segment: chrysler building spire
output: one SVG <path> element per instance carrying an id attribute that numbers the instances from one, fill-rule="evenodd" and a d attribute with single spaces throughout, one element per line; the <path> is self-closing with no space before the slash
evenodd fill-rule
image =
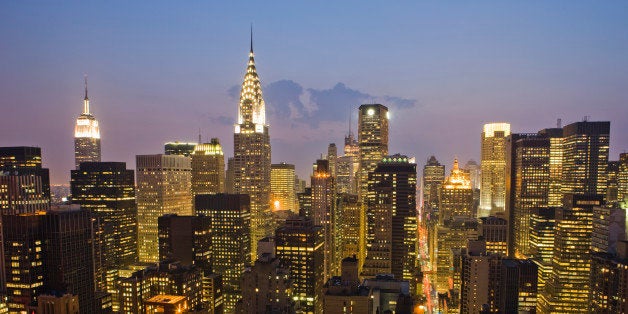
<path id="1" fill-rule="evenodd" d="M 251 29 L 251 38 L 249 59 L 241 90 L 238 112 L 238 119 L 236 129 L 241 128 L 253 128 L 258 132 L 266 125 L 265 114 L 265 105 L 262 94 L 261 84 L 256 69 L 253 48 L 253 41 L 252 26 Z"/>

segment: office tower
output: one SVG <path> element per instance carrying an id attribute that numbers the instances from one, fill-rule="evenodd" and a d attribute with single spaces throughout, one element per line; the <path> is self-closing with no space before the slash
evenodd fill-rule
<path id="1" fill-rule="evenodd" d="M 195 265 L 203 271 L 204 275 L 211 273 L 211 218 L 203 215 L 195 216 L 180 216 L 176 214 L 167 214 L 158 218 L 159 258 L 160 261 L 177 261 L 184 266 Z"/>
<path id="2" fill-rule="evenodd" d="M 306 181 L 299 178 L 298 175 L 295 174 L 295 193 L 301 193 L 305 192 L 306 185 Z"/>
<path id="3" fill-rule="evenodd" d="M 445 180 L 445 166 L 440 164 L 434 156 L 431 156 L 423 168 L 422 188 L 423 196 L 423 207 L 426 209 L 430 208 L 433 209 L 437 209 L 439 204 L 439 192 L 443 183 Z"/>
<path id="4" fill-rule="evenodd" d="M 597 252 L 592 254 L 588 308 L 589 313 L 628 313 L 628 241 L 619 241 L 616 254 Z"/>
<path id="5" fill-rule="evenodd" d="M 365 207 L 365 201 L 368 190 L 368 175 L 375 169 L 377 165 L 388 153 L 388 108 L 380 104 L 364 104 L 359 107 L 358 128 L 359 164 L 357 182 L 360 201 Z M 360 219 L 361 224 L 360 245 L 360 252 L 358 259 L 361 264 L 365 261 L 367 240 L 367 229 L 366 208 L 363 208 Z"/>
<path id="6" fill-rule="evenodd" d="M 617 243 L 626 239 L 628 228 L 628 222 L 626 219 L 626 210 L 613 206 L 606 205 L 593 207 L 592 229 L 591 248 L 591 252 L 616 253 L 617 251 Z"/>
<path id="7" fill-rule="evenodd" d="M 0 147 L 0 172 L 5 173 L 2 175 L 31 176 L 36 176 L 41 178 L 41 188 L 34 188 L 36 190 L 40 190 L 42 195 L 38 198 L 50 199 L 51 195 L 50 188 L 49 169 L 45 168 L 42 168 L 42 161 L 41 148 L 37 147 L 28 147 L 21 146 L 17 147 Z M 32 192 L 33 188 L 23 188 Z M 15 203 L 10 206 L 19 206 L 19 203 Z M 29 179 L 33 181 L 37 179 Z M 22 185 L 18 183 L 17 186 Z"/>
<path id="8" fill-rule="evenodd" d="M 591 244 L 593 206 L 601 206 L 603 197 L 599 195 L 590 196 L 566 194 L 563 207 L 556 210 L 556 222 L 554 242 L 554 249 L 552 259 L 552 272 L 545 284 L 544 293 L 540 294 L 537 312 L 542 313 L 553 313 L 576 312 L 588 307 L 588 297 L 590 261 L 589 251 Z"/>
<path id="9" fill-rule="evenodd" d="M 337 193 L 349 193 L 354 194 L 356 193 L 355 184 L 354 157 L 348 156 L 341 156 L 336 159 L 336 176 L 335 174 Z"/>
<path id="10" fill-rule="evenodd" d="M 446 221 L 443 224 L 438 226 L 436 232 L 436 246 L 437 250 L 435 268 L 437 277 L 436 284 L 436 288 L 439 293 L 449 293 L 450 290 L 454 290 L 456 284 L 453 281 L 454 274 L 452 271 L 452 267 L 454 260 L 452 250 L 463 248 L 467 246 L 467 241 L 478 240 L 478 223 L 477 219 L 460 218 Z"/>
<path id="11" fill-rule="evenodd" d="M 502 255 L 498 254 L 487 254 L 484 241 L 469 241 L 467 249 L 463 249 L 461 279 L 460 308 L 460 313 L 481 313 L 496 312 L 499 310 L 498 305 L 501 295 L 500 285 L 501 277 Z"/>
<path id="12" fill-rule="evenodd" d="M 367 199 L 368 242 L 367 253 L 367 259 L 364 264 L 363 275 L 374 275 L 386 273 L 393 274 L 396 278 L 410 281 L 414 283 L 417 270 L 417 231 L 416 190 L 416 164 L 404 156 L 398 154 L 385 157 L 369 175 L 369 185 Z M 414 293 L 416 288 L 413 283 L 410 290 Z"/>
<path id="13" fill-rule="evenodd" d="M 340 259 L 335 236 L 339 235 L 336 230 L 338 228 L 337 219 L 337 212 L 335 206 L 335 196 L 334 179 L 329 168 L 329 160 L 317 160 L 315 170 L 311 177 L 312 197 L 312 211 L 314 224 L 323 227 L 325 237 L 324 242 L 324 281 L 339 272 L 339 265 Z"/>
<path id="14" fill-rule="evenodd" d="M 621 153 L 619 160 L 619 167 L 617 176 L 618 192 L 618 197 L 619 207 L 623 209 L 628 209 L 628 153 Z"/>
<path id="15" fill-rule="evenodd" d="M 211 254 L 213 262 L 212 267 L 214 272 L 222 274 L 224 307 L 226 313 L 234 313 L 236 302 L 241 298 L 240 281 L 240 276 L 245 266 L 250 262 L 251 252 L 251 202 L 248 195 L 238 194 L 216 194 L 212 195 L 197 195 L 195 199 L 196 213 L 209 217 L 211 224 L 211 239 L 212 247 Z"/>
<path id="16" fill-rule="evenodd" d="M 235 168 L 234 159 L 233 157 L 229 157 L 227 161 L 227 166 L 225 178 L 225 193 L 229 194 L 233 194 L 235 190 L 234 185 Z"/>
<path id="17" fill-rule="evenodd" d="M 313 217 L 312 206 L 312 187 L 308 187 L 304 189 L 304 192 L 300 193 L 297 194 L 297 197 L 299 205 L 299 216 L 306 217 L 311 219 L 315 218 Z"/>
<path id="18" fill-rule="evenodd" d="M 606 204 L 610 206 L 618 206 L 618 179 L 620 163 L 619 161 L 609 161 L 607 168 L 607 189 L 605 195 Z"/>
<path id="19" fill-rule="evenodd" d="M 538 282 L 538 289 L 539 293 L 544 292 L 545 283 L 549 277 L 552 271 L 552 259 L 554 248 L 554 242 L 555 214 L 558 207 L 548 207 L 546 208 L 533 208 L 531 212 L 530 225 L 530 255 L 538 266 L 539 271 Z"/>
<path id="20" fill-rule="evenodd" d="M 493 216 L 483 217 L 479 218 L 480 221 L 478 233 L 486 243 L 486 253 L 507 255 L 507 237 L 508 221 L 504 218 Z"/>
<path id="21" fill-rule="evenodd" d="M 90 102 L 88 97 L 87 82 L 87 77 L 85 77 L 85 96 L 83 102 L 83 113 L 77 118 L 74 133 L 74 143 L 75 165 L 77 169 L 82 162 L 101 162 L 101 153 L 100 136 L 99 123 L 90 111 Z"/>
<path id="22" fill-rule="evenodd" d="M 295 168 L 294 164 L 280 163 L 271 165 L 271 199 L 273 206 L 273 211 L 288 210 L 298 214 L 298 204 L 295 189 Z"/>
<path id="23" fill-rule="evenodd" d="M 197 267 L 193 265 L 189 266 L 184 266 L 177 262 L 160 262 L 162 263 L 153 264 L 132 273 L 129 277 L 121 279 L 119 284 L 120 313 L 128 314 L 135 313 L 156 313 L 148 311 L 151 304 L 154 306 L 154 302 L 145 302 L 156 296 L 165 295 L 170 295 L 176 297 L 176 299 L 183 297 L 189 309 L 205 313 L 206 306 L 203 302 L 202 282 L 203 280 L 202 271 Z"/>
<path id="24" fill-rule="evenodd" d="M 80 205 L 84 209 L 88 209 L 98 221 L 101 237 L 98 244 L 101 256 L 100 260 L 103 272 L 98 274 L 96 280 L 100 289 L 116 294 L 116 283 L 118 270 L 137 262 L 137 208 L 135 202 L 135 183 L 133 170 L 127 170 L 125 162 L 82 162 L 77 169 L 71 171 L 71 183 L 72 203 Z"/>
<path id="25" fill-rule="evenodd" d="M 336 206 L 338 214 L 338 219 L 337 223 L 338 227 L 337 234 L 340 238 L 339 249 L 341 259 L 342 258 L 357 256 L 359 252 L 359 237 L 360 225 L 359 220 L 361 205 L 358 199 L 357 195 L 347 194 L 339 194 L 336 202 Z"/>
<path id="26" fill-rule="evenodd" d="M 166 214 L 173 213 L 183 215 L 192 215 L 191 172 L 190 158 L 178 155 L 158 155 L 136 155 L 137 187 L 136 197 L 138 216 L 138 246 L 139 260 L 143 262 L 155 262 L 159 260 L 158 236 L 158 218 Z"/>
<path id="27" fill-rule="evenodd" d="M 548 206 L 550 175 L 550 142 L 548 137 L 537 134 L 518 134 L 514 133 L 507 136 L 506 141 L 506 212 L 511 222 L 510 227 L 511 241 L 508 255 L 524 258 L 529 256 L 529 235 L 530 213 L 532 208 Z"/>
<path id="28" fill-rule="evenodd" d="M 322 313 L 324 274 L 324 229 L 320 226 L 315 226 L 312 220 L 304 217 L 293 218 L 286 220 L 285 224 L 276 230 L 276 256 L 289 265 L 291 276 L 293 283 L 293 299 L 296 303 L 296 309 L 303 311 L 303 313 Z"/>
<path id="29" fill-rule="evenodd" d="M 330 314 L 342 314 L 346 313 L 365 314 L 369 314 L 373 312 L 373 299 L 369 298 L 367 287 L 361 287 L 358 275 L 358 260 L 354 257 L 347 257 L 342 260 L 341 267 L 341 276 L 335 276 L 329 279 L 324 288 L 323 313 Z"/>
<path id="30" fill-rule="evenodd" d="M 465 218 L 472 218 L 473 210 L 473 192 L 468 175 L 459 169 L 458 160 L 455 158 L 451 173 L 444 182 L 442 180 L 437 191 L 437 202 L 439 222 L 442 223 L 447 220 L 458 217 Z M 436 185 L 435 182 L 430 184 Z"/>
<path id="31" fill-rule="evenodd" d="M 251 44 L 247 69 L 241 89 L 238 111 L 238 117 L 234 132 L 234 148 L 233 167 L 229 166 L 229 171 L 233 171 L 233 192 L 240 194 L 249 194 L 251 204 L 251 236 L 252 252 L 256 252 L 256 247 L 259 240 L 272 234 L 274 227 L 272 223 L 270 206 L 271 160 L 271 150 L 269 132 L 269 128 L 266 122 L 265 107 L 260 80 L 256 70 L 253 49 L 253 43 L 251 34 Z M 255 260 L 255 254 L 251 254 L 250 262 Z"/>
<path id="32" fill-rule="evenodd" d="M 564 139 L 563 146 L 564 153 L 563 158 L 563 180 L 562 192 L 566 194 L 605 195 L 607 186 L 606 173 L 608 164 L 609 150 L 609 140 L 610 122 L 592 122 L 584 121 L 570 124 L 563 128 L 563 135 Z"/>
<path id="33" fill-rule="evenodd" d="M 478 213 L 479 217 L 489 216 L 490 213 L 503 211 L 505 206 L 506 179 L 505 175 L 506 167 L 506 152 L 505 148 L 506 142 L 506 138 L 510 133 L 510 124 L 506 123 L 492 123 L 484 125 L 482 134 L 481 145 L 481 167 L 482 179 L 479 211 Z"/>
<path id="34" fill-rule="evenodd" d="M 6 301 L 9 311 L 14 313 L 29 312 L 37 305 L 37 296 L 43 291 L 45 267 L 43 263 L 44 239 L 41 231 L 43 222 L 42 217 L 46 213 L 38 212 L 39 213 L 2 214 L 3 257 L 3 267 L 2 272 L 7 281 L 2 283 L 7 297 Z"/>
<path id="35" fill-rule="evenodd" d="M 328 159 L 330 172 L 332 177 L 336 178 L 336 164 L 338 156 L 338 151 L 335 143 L 330 143 L 328 146 L 327 161 Z"/>
<path id="36" fill-rule="evenodd" d="M 472 188 L 475 190 L 480 190 L 481 184 L 481 167 L 477 163 L 475 160 L 471 159 L 472 160 L 467 161 L 463 169 L 467 172 L 469 173 Z"/>
<path id="37" fill-rule="evenodd" d="M 43 253 L 44 276 L 46 289 L 53 291 L 64 291 L 78 296 L 79 301 L 80 313 L 101 313 L 100 305 L 96 302 L 94 270 L 94 263 L 93 216 L 89 211 L 75 207 L 60 207 L 50 211 L 43 216 L 42 229 L 44 242 Z"/>
<path id="38" fill-rule="evenodd" d="M 266 238 L 261 241 L 269 245 L 267 250 L 259 250 L 258 257 L 253 266 L 246 269 L 242 275 L 242 298 L 236 307 L 236 313 L 290 313 L 294 311 L 293 307 L 292 292 L 293 286 L 289 267 L 281 260 L 275 256 L 275 246 L 273 238 Z M 258 244 L 258 249 L 262 247 L 263 244 Z"/>
<path id="39" fill-rule="evenodd" d="M 165 155 L 180 155 L 184 156 L 189 157 L 193 154 L 198 143 L 191 143 L 175 141 L 176 142 L 168 142 L 164 144 L 164 151 Z"/>
<path id="40" fill-rule="evenodd" d="M 48 209 L 50 205 L 50 198 L 46 197 L 44 192 L 45 186 L 42 181 L 42 177 L 31 174 L 21 174 L 17 171 L 11 172 L 0 172 L 0 213 L 9 214 L 31 213 L 38 211 L 44 211 Z"/>
<path id="41" fill-rule="evenodd" d="M 497 304 L 498 310 L 502 313 L 535 313 L 537 302 L 537 278 L 538 269 L 537 265 L 531 260 L 511 259 L 503 259 L 501 265 L 500 283 L 498 288 L 500 297 Z"/>
<path id="42" fill-rule="evenodd" d="M 191 169 L 192 191 L 193 195 L 204 194 L 225 193 L 225 163 L 224 156 L 221 144 L 217 138 L 212 138 L 210 142 L 196 145 L 191 155 Z"/>
<path id="43" fill-rule="evenodd" d="M 359 151 L 359 146 L 358 142 L 351 131 L 350 130 L 346 136 L 345 135 L 344 142 L 344 148 L 343 152 L 344 156 L 346 156 L 358 158 L 360 150 Z M 360 163 L 356 161 L 357 165 L 358 164 Z"/>

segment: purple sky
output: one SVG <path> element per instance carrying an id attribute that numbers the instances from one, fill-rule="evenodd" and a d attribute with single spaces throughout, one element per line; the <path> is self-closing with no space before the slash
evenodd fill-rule
<path id="1" fill-rule="evenodd" d="M 243 77 L 247 59 L 249 24 L 254 23 L 256 59 L 267 105 L 274 162 L 284 161 L 296 164 L 299 176 L 309 176 L 310 166 L 331 141 L 341 147 L 351 111 L 355 129 L 358 106 L 364 102 L 381 102 L 391 108 L 391 151 L 416 156 L 420 167 L 432 153 L 449 168 L 455 155 L 463 161 L 479 158 L 480 135 L 483 122 L 510 121 L 514 132 L 532 132 L 555 125 L 558 117 L 566 124 L 590 115 L 590 120 L 611 120 L 611 160 L 628 148 L 628 1 L 481 2 L 448 4 L 437 2 L 407 2 L 351 1 L 331 5 L 295 2 L 209 3 L 199 1 L 173 2 L 79 1 L 60 4 L 42 1 L 3 1 L 0 8 L 0 146 L 29 145 L 42 147 L 44 164 L 51 169 L 52 183 L 67 183 L 73 163 L 73 126 L 82 108 L 83 74 L 88 73 L 93 112 L 101 124 L 103 156 L 104 161 L 126 161 L 129 168 L 135 168 L 134 155 L 163 152 L 163 143 L 171 140 L 194 141 L 200 127 L 204 138 L 219 137 L 228 156 L 233 155 L 233 124 L 237 111 L 237 89 Z"/>

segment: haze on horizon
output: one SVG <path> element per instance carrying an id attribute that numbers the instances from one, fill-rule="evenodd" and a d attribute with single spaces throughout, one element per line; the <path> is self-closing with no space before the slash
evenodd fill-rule
<path id="1" fill-rule="evenodd" d="M 246 68 L 250 23 L 254 24 L 256 61 L 268 112 L 273 162 L 295 163 L 299 176 L 307 180 L 313 163 L 334 141 L 342 154 L 343 138 L 348 131 L 350 112 L 356 132 L 357 108 L 361 103 L 379 102 L 391 108 L 391 152 L 416 157 L 419 169 L 431 154 L 450 169 L 454 158 L 479 160 L 481 127 L 485 122 L 511 122 L 513 132 L 533 132 L 556 125 L 557 117 L 567 124 L 589 116 L 590 121 L 611 120 L 611 161 L 628 148 L 628 1 L 558 1 L 533 3 L 487 1 L 479 3 L 403 2 L 387 3 L 354 1 L 331 4 L 280 2 L 267 3 L 141 2 L 72 2 L 60 4 L 39 1 L 0 3 L 0 113 L 0 146 L 42 146 L 44 165 L 50 168 L 52 183 L 67 183 L 73 164 L 73 127 L 82 107 L 84 72 L 89 75 L 89 93 L 94 114 L 101 124 L 103 161 L 126 161 L 128 168 L 135 168 L 135 155 L 162 153 L 164 141 L 196 141 L 199 127 L 205 140 L 218 136 L 227 157 L 233 155 L 233 125 L 237 112 L 237 94 Z"/>

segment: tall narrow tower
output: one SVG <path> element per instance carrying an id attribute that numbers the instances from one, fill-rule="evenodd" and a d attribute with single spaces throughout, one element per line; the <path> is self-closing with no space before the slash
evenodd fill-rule
<path id="1" fill-rule="evenodd" d="M 252 34 L 248 65 L 242 85 L 238 110 L 238 117 L 234 132 L 233 183 L 234 192 L 240 194 L 249 194 L 251 203 L 251 227 L 252 261 L 256 260 L 257 244 L 260 239 L 271 234 L 273 229 L 270 213 L 271 150 L 269 132 L 265 117 L 265 105 L 262 95 L 261 84 L 255 67 Z"/>
<path id="2" fill-rule="evenodd" d="M 506 151 L 505 146 L 506 142 L 506 138 L 510 133 L 510 124 L 506 123 L 492 123 L 484 125 L 482 135 L 481 162 L 481 168 L 482 176 L 480 196 L 480 204 L 478 212 L 478 217 L 483 217 L 488 216 L 492 213 L 500 212 L 504 211 L 505 205 L 505 191 L 506 180 L 505 176 L 506 166 Z"/>
<path id="3" fill-rule="evenodd" d="M 85 77 L 85 95 L 83 103 L 83 113 L 77 118 L 74 135 L 74 140 L 75 162 L 76 169 L 78 169 L 81 162 L 100 162 L 101 160 L 100 131 L 98 122 L 90 111 L 90 104 L 88 96 L 87 81 L 87 77 Z"/>

